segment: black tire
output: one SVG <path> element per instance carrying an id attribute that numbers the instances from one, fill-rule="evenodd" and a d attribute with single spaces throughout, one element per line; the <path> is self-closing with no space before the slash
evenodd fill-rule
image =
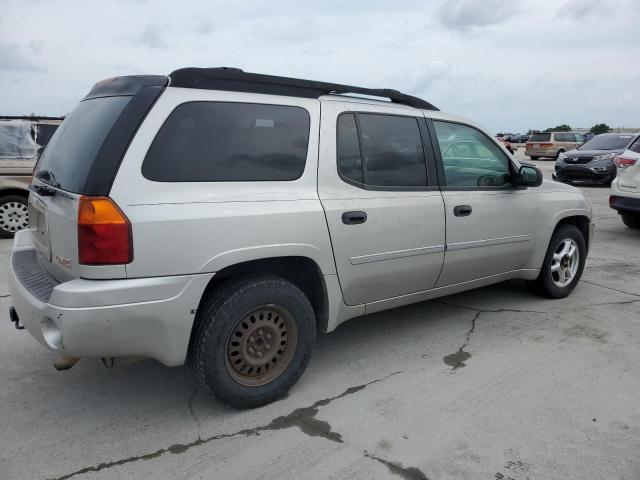
<path id="1" fill-rule="evenodd" d="M 189 363 L 198 383 L 221 401 L 236 408 L 253 408 L 270 403 L 282 397 L 298 380 L 308 364 L 316 339 L 316 327 L 314 311 L 308 299 L 302 291 L 293 284 L 277 276 L 264 274 L 255 274 L 228 280 L 207 295 L 198 307 L 189 354 Z M 237 354 L 230 345 L 240 343 L 244 346 L 242 355 L 248 355 L 247 348 L 253 352 L 247 342 L 254 336 L 245 331 L 247 339 L 240 342 L 233 342 L 241 326 L 254 321 L 253 312 L 262 312 L 262 308 L 272 308 L 281 313 L 284 320 L 277 320 L 284 323 L 286 316 L 289 331 L 295 328 L 296 342 L 285 343 L 291 336 L 285 338 L 284 354 L 267 374 L 267 370 L 272 364 L 267 361 L 263 375 L 271 375 L 277 367 L 283 366 L 281 371 L 267 383 L 249 385 L 238 383 L 244 379 L 230 363 L 230 354 Z M 293 351 L 285 352 L 290 345 L 294 345 Z M 276 355 L 271 351 L 265 355 Z"/>
<path id="2" fill-rule="evenodd" d="M 0 198 L 0 238 L 12 238 L 17 231 L 28 227 L 28 197 L 19 195 L 9 195 Z M 16 209 L 25 211 L 19 212 L 16 217 Z"/>
<path id="3" fill-rule="evenodd" d="M 530 159 L 533 160 L 537 160 L 540 158 L 537 156 L 530 156 Z"/>
<path id="4" fill-rule="evenodd" d="M 573 225 L 565 224 L 558 227 L 552 236 L 548 247 L 540 273 L 537 279 L 529 282 L 529 285 L 535 293 L 548 298 L 563 298 L 569 295 L 576 286 L 580 279 L 584 268 L 587 254 L 586 242 L 581 231 Z M 577 244 L 579 258 L 577 270 L 569 283 L 564 286 L 560 286 L 555 283 L 551 270 L 554 255 L 558 249 L 568 238 Z"/>
<path id="5" fill-rule="evenodd" d="M 628 227 L 634 229 L 640 229 L 640 214 L 628 213 L 622 213 L 621 215 L 623 223 Z"/>

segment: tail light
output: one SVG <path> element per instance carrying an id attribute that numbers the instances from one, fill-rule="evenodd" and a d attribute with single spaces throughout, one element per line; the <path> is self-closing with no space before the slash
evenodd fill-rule
<path id="1" fill-rule="evenodd" d="M 79 202 L 77 232 L 78 230 L 78 247 L 79 263 L 86 265 L 109 265 L 130 263 L 133 259 L 133 246 L 131 225 L 128 219 L 113 201 L 107 197 L 93 197 L 81 196 Z"/>
<path id="2" fill-rule="evenodd" d="M 529 148 L 533 147 L 533 143 L 526 143 L 526 147 Z"/>
<path id="3" fill-rule="evenodd" d="M 541 143 L 540 146 L 542 148 L 549 148 L 553 147 L 553 144 L 551 143 Z"/>
<path id="4" fill-rule="evenodd" d="M 621 156 L 617 156 L 614 160 L 615 165 L 619 168 L 624 169 L 625 169 L 636 164 L 637 159 L 634 159 Z"/>

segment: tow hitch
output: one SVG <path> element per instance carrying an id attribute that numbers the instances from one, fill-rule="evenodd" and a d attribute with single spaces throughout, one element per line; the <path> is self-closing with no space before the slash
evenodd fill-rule
<path id="1" fill-rule="evenodd" d="M 21 330 L 25 328 L 24 326 L 20 325 L 19 318 L 17 313 L 14 307 L 10 307 L 9 312 L 10 320 L 14 325 L 15 329 Z"/>

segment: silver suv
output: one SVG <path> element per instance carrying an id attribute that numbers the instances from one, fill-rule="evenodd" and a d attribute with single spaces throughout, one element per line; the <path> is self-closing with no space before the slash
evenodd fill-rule
<path id="1" fill-rule="evenodd" d="M 554 298 L 567 296 L 580 280 L 592 236 L 591 207 L 577 188 L 543 180 L 539 169 L 516 162 L 492 136 L 471 122 L 443 113 L 426 101 L 391 90 L 381 90 L 247 73 L 233 69 L 187 69 L 164 76 L 117 77 L 98 83 L 65 120 L 37 165 L 30 198 L 30 230 L 17 233 L 10 260 L 11 319 L 59 356 L 58 367 L 67 367 L 80 357 L 102 357 L 109 366 L 133 357 L 153 358 L 170 367 L 189 363 L 200 383 L 222 401 L 238 407 L 254 407 L 278 399 L 297 381 L 308 363 L 318 332 L 330 332 L 347 319 L 515 278 L 524 279 L 539 293 Z"/>

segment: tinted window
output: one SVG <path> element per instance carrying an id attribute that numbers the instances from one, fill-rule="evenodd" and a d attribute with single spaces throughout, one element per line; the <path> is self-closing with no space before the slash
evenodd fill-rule
<path id="1" fill-rule="evenodd" d="M 640 138 L 638 138 L 634 143 L 634 144 L 629 147 L 630 150 L 636 153 L 639 153 L 640 155 Z"/>
<path id="2" fill-rule="evenodd" d="M 533 143 L 544 142 L 549 142 L 551 139 L 551 133 L 534 133 L 529 137 L 529 142 L 535 142 Z"/>
<path id="3" fill-rule="evenodd" d="M 364 183 L 362 166 L 357 129 L 354 114 L 343 114 L 338 118 L 337 129 L 337 155 L 338 171 L 343 178 L 360 184 Z"/>
<path id="4" fill-rule="evenodd" d="M 358 114 L 360 128 L 362 156 L 364 160 L 364 172 L 365 184 L 373 186 L 398 187 L 423 187 L 427 185 L 426 166 L 418 122 L 416 118 L 409 117 L 369 114 Z"/>
<path id="5" fill-rule="evenodd" d="M 633 138 L 633 135 L 602 134 L 594 137 L 580 147 L 580 150 L 621 150 L 625 148 Z"/>
<path id="6" fill-rule="evenodd" d="M 98 152 L 111 128 L 129 101 L 131 97 L 127 96 L 97 98 L 83 101 L 67 116 L 51 139 L 47 147 L 44 151 L 37 166 L 36 176 L 43 181 L 64 190 L 76 193 L 81 193 Z"/>
<path id="7" fill-rule="evenodd" d="M 193 102 L 180 105 L 174 110 L 160 129 L 147 154 L 142 169 L 144 176 L 151 180 L 168 182 L 263 181 L 288 181 L 298 179 L 304 171 L 307 153 L 310 120 L 307 111 L 299 107 L 255 104 L 214 102 Z"/>
<path id="8" fill-rule="evenodd" d="M 509 161 L 503 152 L 486 135 L 471 127 L 463 125 L 439 121 L 434 121 L 434 125 L 443 163 L 446 185 L 456 187 L 501 187 L 510 185 L 510 174 Z"/>

